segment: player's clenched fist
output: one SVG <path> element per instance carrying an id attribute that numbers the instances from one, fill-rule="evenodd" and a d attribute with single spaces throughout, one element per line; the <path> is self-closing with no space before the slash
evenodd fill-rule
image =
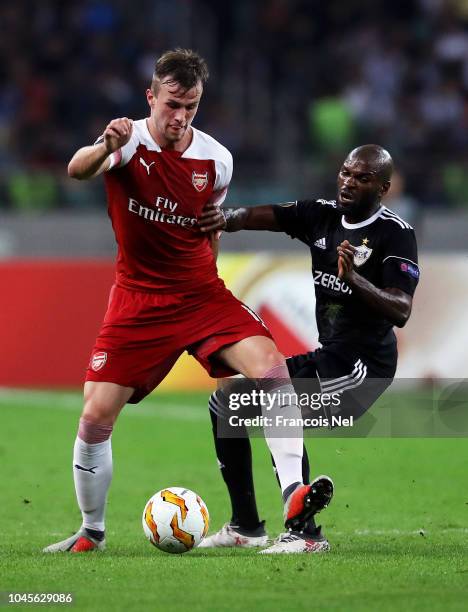
<path id="1" fill-rule="evenodd" d="M 130 139 L 133 128 L 133 121 L 125 117 L 121 118 L 115 119 L 108 124 L 103 134 L 105 147 L 109 153 L 111 153 L 117 150 L 126 144 Z"/>

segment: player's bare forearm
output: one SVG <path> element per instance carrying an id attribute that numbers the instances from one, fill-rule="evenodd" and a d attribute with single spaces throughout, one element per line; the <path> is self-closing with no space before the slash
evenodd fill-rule
<path id="1" fill-rule="evenodd" d="M 68 173 L 70 177 L 80 180 L 88 179 L 98 175 L 110 168 L 110 155 L 126 144 L 130 139 L 133 128 L 133 123 L 130 119 L 123 117 L 111 121 L 106 127 L 102 136 L 102 141 L 92 146 L 87 146 L 78 150 L 72 158 L 68 166 Z"/>
<path id="2" fill-rule="evenodd" d="M 226 223 L 225 232 L 233 232 L 241 230 L 260 230 L 279 231 L 280 229 L 275 216 L 271 205 L 260 206 L 245 208 L 230 208 L 225 211 Z"/>
<path id="3" fill-rule="evenodd" d="M 243 229 L 248 230 L 260 230 L 281 231 L 273 211 L 273 207 L 268 205 L 248 208 L 234 208 L 222 209 L 214 204 L 208 204 L 203 211 L 198 221 L 200 228 L 202 232 L 208 232 L 218 230 L 223 230 L 227 232 L 235 232 Z"/>
<path id="4" fill-rule="evenodd" d="M 376 311 L 387 318 L 391 323 L 399 327 L 403 327 L 409 318 L 412 306 L 412 297 L 408 294 L 397 288 L 389 288 L 381 289 L 377 287 L 358 273 L 354 268 L 354 254 L 356 249 L 346 240 L 341 243 L 337 248 L 338 256 L 338 277 L 343 280 L 352 288 L 353 292 Z"/>
<path id="5" fill-rule="evenodd" d="M 408 320 L 411 312 L 412 304 L 412 297 L 401 290 L 394 288 L 379 289 L 358 273 L 354 272 L 346 282 L 352 288 L 353 292 L 357 295 L 374 310 L 385 317 L 389 321 L 398 327 L 403 327 Z"/>
<path id="6" fill-rule="evenodd" d="M 68 175 L 72 178 L 80 180 L 85 180 L 96 176 L 107 169 L 110 163 L 109 158 L 110 154 L 105 147 L 104 142 L 96 145 L 83 147 L 76 152 L 70 161 L 68 167 Z"/>

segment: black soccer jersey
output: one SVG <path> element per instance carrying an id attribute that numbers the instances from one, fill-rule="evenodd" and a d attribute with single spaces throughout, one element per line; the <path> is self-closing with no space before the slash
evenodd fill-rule
<path id="1" fill-rule="evenodd" d="M 386 346 L 396 342 L 392 323 L 354 295 L 352 289 L 343 281 L 338 278 L 338 262 L 337 247 L 344 239 L 357 248 L 354 260 L 356 271 L 378 288 L 397 288 L 413 296 L 419 277 L 416 240 L 412 227 L 384 205 L 371 217 L 359 223 L 347 223 L 342 213 L 337 210 L 335 201 L 317 200 L 313 201 L 300 201 L 283 206 L 274 206 L 275 215 L 281 229 L 293 238 L 298 238 L 310 247 L 312 258 L 312 268 L 316 297 L 316 316 L 320 342 L 324 345 L 336 342 L 348 342 L 372 349 Z"/>

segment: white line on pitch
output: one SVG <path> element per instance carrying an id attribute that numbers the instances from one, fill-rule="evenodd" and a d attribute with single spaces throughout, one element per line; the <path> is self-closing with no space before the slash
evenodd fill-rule
<path id="1" fill-rule="evenodd" d="M 82 398 L 81 394 L 70 392 L 63 392 L 51 393 L 47 391 L 39 391 L 16 390 L 0 388 L 0 411 L 2 402 L 19 406 L 29 406 L 46 407 L 54 409 L 80 412 L 82 405 Z M 161 417 L 174 420 L 195 421 L 205 421 L 208 417 L 208 407 L 202 410 L 199 406 L 194 407 L 186 404 L 178 404 L 166 403 L 162 399 L 160 405 L 156 396 L 150 402 L 137 405 L 128 405 L 124 410 L 124 416 L 146 417 L 150 416 Z M 209 396 L 207 392 L 207 402 Z"/>

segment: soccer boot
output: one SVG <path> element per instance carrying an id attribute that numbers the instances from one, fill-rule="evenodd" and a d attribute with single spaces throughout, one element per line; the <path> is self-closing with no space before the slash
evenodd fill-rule
<path id="1" fill-rule="evenodd" d="M 87 552 L 97 550 L 104 550 L 105 546 L 105 539 L 101 540 L 98 540 L 90 535 L 85 528 L 82 527 L 77 533 L 66 539 L 57 543 L 50 545 L 43 549 L 43 552 L 47 553 L 66 552 L 78 553 L 81 552 Z"/>
<path id="2" fill-rule="evenodd" d="M 217 532 L 212 535 L 205 538 L 197 548 L 235 547 L 246 548 L 262 547 L 268 544 L 268 536 L 264 530 L 264 520 L 256 530 L 248 531 L 234 525 L 227 523 Z"/>
<path id="3" fill-rule="evenodd" d="M 322 553 L 330 551 L 330 546 L 327 540 L 321 532 L 321 528 L 317 527 L 314 534 L 292 531 L 287 532 L 280 535 L 271 546 L 259 552 L 259 554 L 273 554 Z"/>
<path id="4" fill-rule="evenodd" d="M 285 528 L 296 531 L 301 531 L 306 521 L 329 505 L 333 496 L 334 486 L 332 481 L 328 476 L 322 475 L 313 480 L 309 485 L 298 485 L 296 489 L 290 494 L 285 503 L 284 512 Z"/>

